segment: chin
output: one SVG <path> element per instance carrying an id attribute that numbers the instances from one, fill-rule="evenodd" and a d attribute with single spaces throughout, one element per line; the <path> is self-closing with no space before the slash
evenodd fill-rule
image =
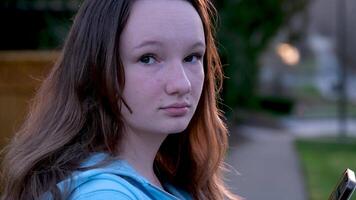
<path id="1" fill-rule="evenodd" d="M 182 132 L 187 129 L 185 128 L 181 129 L 174 130 L 168 133 L 169 134 L 177 134 Z"/>
<path id="2" fill-rule="evenodd" d="M 173 132 L 175 133 L 179 133 L 182 132 L 187 129 L 188 126 L 190 122 L 191 118 L 187 119 L 186 119 L 182 121 L 176 122 L 172 125 L 175 125 L 171 128 L 173 128 Z"/>
<path id="3" fill-rule="evenodd" d="M 188 123 L 180 124 L 181 123 L 177 123 L 171 126 L 162 127 L 161 131 L 162 130 L 166 130 L 164 132 L 167 134 L 174 134 L 182 132 L 188 127 Z"/>

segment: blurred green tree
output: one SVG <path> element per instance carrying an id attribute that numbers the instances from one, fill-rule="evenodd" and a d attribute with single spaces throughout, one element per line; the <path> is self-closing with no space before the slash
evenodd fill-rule
<path id="1" fill-rule="evenodd" d="M 2 30 L 0 33 L 0 50 L 10 50 L 33 49 L 60 49 L 72 23 L 72 19 L 82 0 L 2 0 L 0 3 L 0 23 L 2 26 Z"/>

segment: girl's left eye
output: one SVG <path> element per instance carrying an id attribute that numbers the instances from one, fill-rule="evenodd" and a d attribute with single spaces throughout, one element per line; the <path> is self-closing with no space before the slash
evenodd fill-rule
<path id="1" fill-rule="evenodd" d="M 145 54 L 147 55 L 142 55 L 144 56 L 140 57 L 139 62 L 144 63 L 142 64 L 149 65 L 154 64 L 157 60 L 154 55 L 150 54 Z"/>
<path id="2" fill-rule="evenodd" d="M 201 60 L 202 56 L 201 54 L 193 54 L 189 56 L 184 59 L 185 62 L 189 62 L 194 63 L 200 60 Z"/>

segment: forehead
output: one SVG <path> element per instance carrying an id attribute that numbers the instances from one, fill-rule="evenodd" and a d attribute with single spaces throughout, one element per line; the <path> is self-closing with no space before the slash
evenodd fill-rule
<path id="1" fill-rule="evenodd" d="M 133 5 L 126 25 L 121 36 L 121 43 L 128 47 L 138 46 L 143 40 L 152 40 L 164 42 L 195 43 L 198 41 L 204 43 L 204 29 L 199 15 L 195 9 L 188 1 L 182 0 L 137 0 Z"/>

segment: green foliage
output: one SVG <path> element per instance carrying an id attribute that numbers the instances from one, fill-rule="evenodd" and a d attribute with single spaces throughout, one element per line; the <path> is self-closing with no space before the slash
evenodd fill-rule
<path id="1" fill-rule="evenodd" d="M 44 13 L 45 26 L 38 34 L 38 49 L 48 49 L 59 48 L 64 42 L 64 40 L 66 36 L 69 31 L 72 21 L 71 22 L 70 17 L 73 15 L 70 13 L 65 13 L 65 12 L 60 14 L 55 15 L 48 13 Z"/>
<path id="2" fill-rule="evenodd" d="M 345 138 L 342 140 L 339 138 L 318 138 L 320 139 L 306 140 L 298 140 L 296 143 L 296 147 L 299 154 L 306 177 L 307 189 L 309 193 L 309 199 L 314 200 L 322 200 L 327 199 L 337 183 L 341 175 L 346 168 L 349 168 L 355 171 L 356 169 L 356 138 Z M 351 200 L 356 200 L 355 194 Z"/>
<path id="3" fill-rule="evenodd" d="M 3 25 L 4 29 L 1 33 L 0 44 L 0 49 L 5 50 L 32 49 L 56 49 L 61 47 L 72 23 L 72 19 L 77 9 L 76 4 L 79 8 L 79 0 L 61 0 L 57 1 L 39 0 L 5 0 L 0 3 L 0 9 L 1 17 L 0 21 Z"/>
<path id="4" fill-rule="evenodd" d="M 228 64 L 225 68 L 225 73 L 228 78 L 225 82 L 223 96 L 226 105 L 233 109 L 237 107 L 253 108 L 256 104 L 256 98 L 255 90 L 257 82 L 258 71 L 258 60 L 270 42 L 280 29 L 286 24 L 293 15 L 305 7 L 307 0 L 226 0 L 224 1 L 219 1 L 217 5 L 220 16 L 220 26 L 218 36 L 221 43 L 220 52 L 223 62 Z"/>

